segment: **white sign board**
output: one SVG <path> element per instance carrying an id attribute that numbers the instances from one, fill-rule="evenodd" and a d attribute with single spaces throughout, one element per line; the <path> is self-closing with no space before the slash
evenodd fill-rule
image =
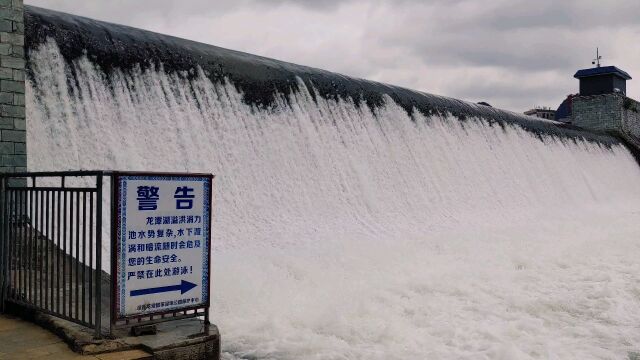
<path id="1" fill-rule="evenodd" d="M 116 277 L 115 315 L 120 319 L 134 316 L 167 313 L 181 310 L 209 307 L 210 204 L 212 176 L 140 174 L 122 174 L 115 176 L 117 223 L 115 227 Z"/>

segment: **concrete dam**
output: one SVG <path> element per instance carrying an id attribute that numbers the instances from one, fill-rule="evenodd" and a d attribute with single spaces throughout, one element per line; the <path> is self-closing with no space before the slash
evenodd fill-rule
<path id="1" fill-rule="evenodd" d="M 351 77 L 114 24 L 27 6 L 25 10 L 27 142 L 29 170 L 103 169 L 211 172 L 217 175 L 214 183 L 211 320 L 221 328 L 225 359 L 441 359 L 622 358 L 640 344 L 639 268 L 637 253 L 640 249 L 640 167 L 630 150 L 616 137 L 476 104 Z M 108 271 L 110 258 L 102 262 Z"/>

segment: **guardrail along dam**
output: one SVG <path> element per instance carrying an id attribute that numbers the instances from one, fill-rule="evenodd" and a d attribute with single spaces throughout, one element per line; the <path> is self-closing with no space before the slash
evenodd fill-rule
<path id="1" fill-rule="evenodd" d="M 471 103 L 359 79 L 145 31 L 32 7 L 26 7 L 28 170 L 100 169 L 211 172 L 217 175 L 214 182 L 211 320 L 220 327 L 226 359 L 511 359 L 624 358 L 640 344 L 640 261 L 640 166 L 630 151 L 616 138 Z"/>

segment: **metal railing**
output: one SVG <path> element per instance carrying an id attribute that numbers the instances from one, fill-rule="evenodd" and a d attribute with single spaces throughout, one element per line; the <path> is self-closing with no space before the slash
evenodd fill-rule
<path id="1" fill-rule="evenodd" d="M 0 307 L 6 301 L 35 309 L 95 329 L 96 338 L 102 335 L 103 287 L 109 288 L 109 278 L 102 270 L 102 221 L 103 177 L 105 173 L 100 171 L 72 171 L 68 172 L 39 172 L 6 174 L 0 175 L 0 264 Z M 67 179 L 72 178 L 85 178 L 85 183 L 93 183 L 88 186 L 67 186 Z M 49 185 L 57 180 L 58 185 Z"/>

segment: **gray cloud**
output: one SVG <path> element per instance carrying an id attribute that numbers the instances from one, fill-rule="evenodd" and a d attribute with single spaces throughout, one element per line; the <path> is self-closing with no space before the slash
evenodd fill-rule
<path id="1" fill-rule="evenodd" d="M 70 0 L 26 0 L 31 4 L 174 35 L 225 47 L 434 93 L 476 101 L 485 100 L 496 106 L 519 111 L 535 105 L 555 106 L 569 93 L 577 91 L 577 81 L 571 78 L 577 68 L 588 67 L 596 46 L 600 46 L 607 64 L 619 65 L 633 75 L 640 72 L 640 47 L 635 45 L 640 31 L 640 2 L 636 0 L 597 1 L 593 0 L 539 1 L 511 0 L 246 0 L 186 0 L 178 2 L 172 0 L 102 1 Z M 637 86 L 633 80 L 628 85 L 629 95 L 640 95 L 640 81 Z"/>
<path id="2" fill-rule="evenodd" d="M 276 4 L 288 4 L 297 6 L 305 8 L 327 11 L 336 10 L 334 9 L 342 4 L 347 3 L 350 1 L 340 0 L 263 0 L 261 1 L 256 1 L 256 3 L 260 3 L 261 5 Z"/>

